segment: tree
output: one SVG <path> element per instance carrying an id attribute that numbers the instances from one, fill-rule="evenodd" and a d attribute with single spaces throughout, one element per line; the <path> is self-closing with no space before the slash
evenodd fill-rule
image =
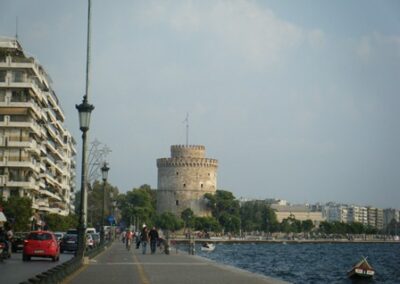
<path id="1" fill-rule="evenodd" d="M 194 228 L 197 230 L 206 231 L 210 232 L 211 231 L 216 232 L 220 232 L 221 231 L 221 227 L 218 221 L 213 217 L 195 217 L 194 220 Z"/>
<path id="2" fill-rule="evenodd" d="M 241 205 L 240 210 L 241 225 L 243 230 L 248 232 L 253 231 L 265 231 L 272 232 L 278 230 L 278 224 L 275 212 L 269 205 L 266 201 L 260 200 L 256 200 L 254 201 L 249 201 L 245 202 Z"/>
<path id="3" fill-rule="evenodd" d="M 88 222 L 89 226 L 98 227 L 101 225 L 103 201 L 103 191 L 104 193 L 105 200 L 104 211 L 104 215 L 106 219 L 111 213 L 113 199 L 117 197 L 119 191 L 117 187 L 114 187 L 110 184 L 106 182 L 105 187 L 103 183 L 96 180 L 93 184 L 91 188 L 93 189 L 88 192 L 88 199 L 87 204 L 88 208 Z M 104 220 L 106 225 L 108 222 Z"/>
<path id="4" fill-rule="evenodd" d="M 185 227 L 189 227 L 189 228 L 193 227 L 194 219 L 194 212 L 189 208 L 187 208 L 181 212 L 181 217 L 184 222 L 185 226 Z"/>
<path id="5" fill-rule="evenodd" d="M 173 231 L 181 229 L 183 226 L 183 220 L 173 214 L 169 212 L 165 212 L 156 218 L 156 226 L 164 230 L 173 230 Z"/>
<path id="6" fill-rule="evenodd" d="M 14 231 L 28 231 L 30 228 L 30 220 L 33 214 L 32 207 L 32 201 L 29 197 L 10 196 L 7 201 L 3 201 L 3 211 L 7 218 L 9 223 Z"/>
<path id="7" fill-rule="evenodd" d="M 117 204 L 121 211 L 122 218 L 126 224 L 133 224 L 134 220 L 137 219 L 141 222 L 148 224 L 149 226 L 153 223 L 156 216 L 155 211 L 155 205 L 156 203 L 154 191 L 150 189 L 148 185 L 144 185 L 139 188 L 131 190 L 125 194 L 120 194 L 117 198 Z"/>
<path id="8" fill-rule="evenodd" d="M 305 220 L 301 222 L 301 227 L 303 232 L 309 232 L 313 229 L 314 225 L 312 221 L 313 220 L 307 219 L 309 220 Z"/>
<path id="9" fill-rule="evenodd" d="M 71 228 L 76 228 L 78 224 L 78 219 L 77 215 L 73 215 L 63 216 L 56 214 L 46 214 L 44 218 L 46 224 L 50 231 L 66 231 Z"/>
<path id="10" fill-rule="evenodd" d="M 222 190 L 217 190 L 215 194 L 206 193 L 204 196 L 208 203 L 208 205 L 212 212 L 213 217 L 218 220 L 221 226 L 224 227 L 226 232 L 235 232 L 239 231 L 240 227 L 240 208 L 239 203 L 231 192 Z"/>

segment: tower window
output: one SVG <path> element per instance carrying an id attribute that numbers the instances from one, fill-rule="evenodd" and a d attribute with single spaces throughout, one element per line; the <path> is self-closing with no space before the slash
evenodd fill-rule
<path id="1" fill-rule="evenodd" d="M 201 184 L 201 188 L 203 188 L 203 184 Z"/>
<path id="2" fill-rule="evenodd" d="M 208 173 L 208 176 L 210 176 L 210 173 Z"/>
<path id="3" fill-rule="evenodd" d="M 176 175 L 179 175 L 179 172 L 176 172 Z"/>
<path id="4" fill-rule="evenodd" d="M 176 206 L 179 206 L 179 200 L 176 200 Z"/>
<path id="5" fill-rule="evenodd" d="M 184 189 L 186 186 L 185 182 L 183 185 Z"/>

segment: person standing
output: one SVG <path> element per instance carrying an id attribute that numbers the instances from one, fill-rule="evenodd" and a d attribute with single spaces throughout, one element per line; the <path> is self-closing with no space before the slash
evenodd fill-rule
<path id="1" fill-rule="evenodd" d="M 145 224 L 143 224 L 143 226 L 141 234 L 141 240 L 142 250 L 142 254 L 146 254 L 147 246 L 148 241 L 149 241 L 148 237 L 148 233 L 149 233 L 147 228 Z"/>
<path id="2" fill-rule="evenodd" d="M 154 254 L 156 252 L 156 248 L 159 237 L 159 235 L 157 229 L 153 226 L 149 233 L 150 244 L 151 254 Z"/>

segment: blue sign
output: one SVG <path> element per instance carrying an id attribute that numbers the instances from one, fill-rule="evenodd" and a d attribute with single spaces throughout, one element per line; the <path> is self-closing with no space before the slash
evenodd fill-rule
<path id="1" fill-rule="evenodd" d="M 110 224 L 114 224 L 115 223 L 115 219 L 114 216 L 110 215 L 107 219 Z"/>

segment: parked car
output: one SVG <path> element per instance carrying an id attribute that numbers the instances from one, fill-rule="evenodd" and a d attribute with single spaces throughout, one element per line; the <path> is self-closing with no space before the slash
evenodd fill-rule
<path id="1" fill-rule="evenodd" d="M 23 252 L 23 261 L 29 261 L 33 257 L 48 257 L 55 261 L 59 261 L 60 251 L 60 247 L 56 237 L 53 232 L 47 231 L 31 231 L 28 235 L 24 241 Z"/>
<path id="2" fill-rule="evenodd" d="M 16 252 L 19 250 L 23 250 L 24 242 L 25 239 L 29 233 L 27 232 L 17 232 L 15 233 L 14 233 L 13 237 L 11 240 L 11 246 L 12 252 Z"/>
<path id="3" fill-rule="evenodd" d="M 69 235 L 75 234 L 76 236 L 78 234 L 78 230 L 76 229 L 70 229 L 65 233 Z"/>
<path id="4" fill-rule="evenodd" d="M 100 234 L 96 233 L 92 233 L 91 235 L 94 243 L 94 247 L 96 247 L 100 245 Z"/>
<path id="5" fill-rule="evenodd" d="M 62 239 L 60 245 L 60 250 L 62 254 L 65 251 L 76 251 L 78 247 L 78 239 L 77 234 L 66 234 Z"/>
<path id="6" fill-rule="evenodd" d="M 86 234 L 86 247 L 90 249 L 93 249 L 95 245 L 94 242 L 94 241 L 91 234 Z"/>
<path id="7" fill-rule="evenodd" d="M 65 234 L 64 232 L 54 232 L 55 235 L 58 241 L 60 242 L 63 237 Z"/>
<path id="8" fill-rule="evenodd" d="M 96 229 L 92 227 L 88 227 L 90 228 L 86 228 L 86 233 L 90 234 L 95 233 L 96 233 Z"/>

